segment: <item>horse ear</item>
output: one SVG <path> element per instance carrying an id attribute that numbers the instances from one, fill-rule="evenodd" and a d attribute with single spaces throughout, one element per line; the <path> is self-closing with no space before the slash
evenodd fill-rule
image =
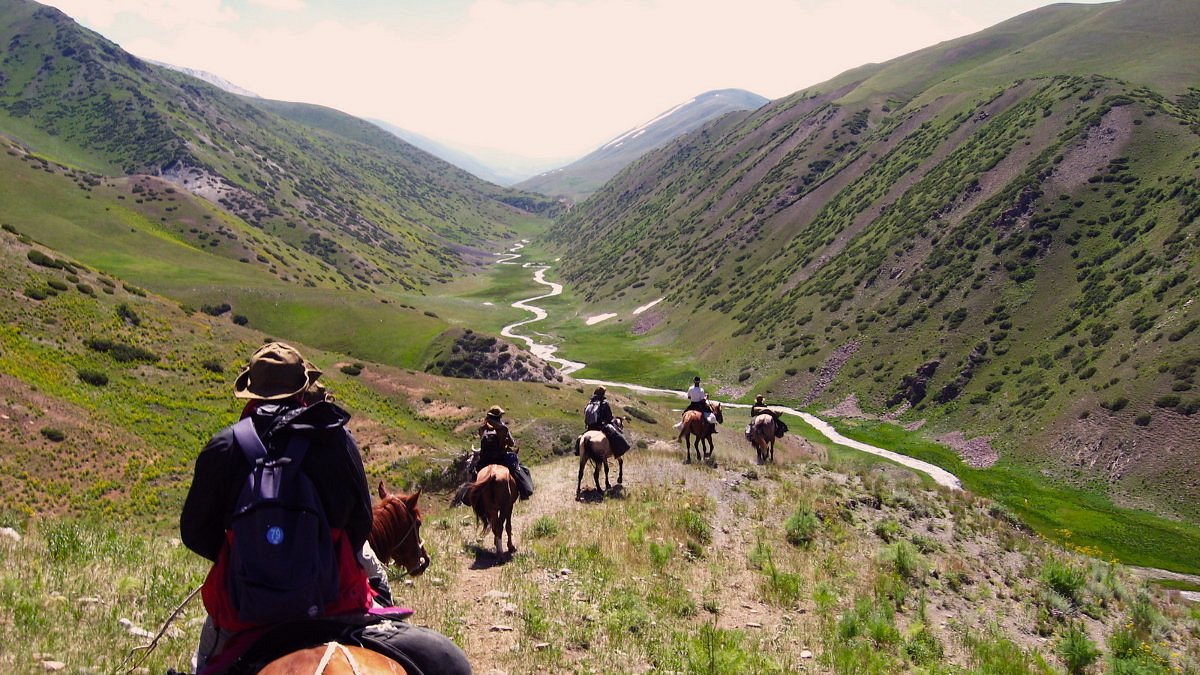
<path id="1" fill-rule="evenodd" d="M 419 488 L 418 491 L 409 497 L 406 501 L 407 505 L 411 508 L 415 507 L 421 494 L 421 490 Z"/>
<path id="2" fill-rule="evenodd" d="M 389 496 L 384 486 L 384 482 L 381 480 L 378 485 L 378 493 L 381 499 L 385 499 Z"/>

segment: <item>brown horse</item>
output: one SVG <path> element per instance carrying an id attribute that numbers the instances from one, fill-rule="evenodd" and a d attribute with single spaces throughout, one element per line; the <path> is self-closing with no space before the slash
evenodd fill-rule
<path id="1" fill-rule="evenodd" d="M 576 497 L 579 498 L 581 493 L 581 482 L 587 462 L 591 460 L 595 466 L 594 479 L 598 493 L 600 489 L 598 478 L 601 466 L 603 466 L 605 477 L 605 493 L 612 489 L 609 480 L 609 468 L 608 459 L 612 457 L 617 459 L 619 466 L 618 485 L 623 484 L 623 453 L 617 454 L 613 451 L 607 438 L 602 431 L 594 430 L 589 430 L 577 438 L 576 445 L 579 450 L 580 462 L 577 483 L 577 490 Z M 623 432 L 623 417 L 615 417 L 612 423 L 619 432 Z"/>
<path id="2" fill-rule="evenodd" d="M 776 422 L 774 416 L 764 412 L 753 419 L 750 426 L 750 441 L 756 451 L 758 464 L 773 462 L 773 454 L 776 436 Z"/>
<path id="3" fill-rule="evenodd" d="M 407 670 L 398 663 L 382 654 L 365 648 L 331 642 L 325 644 L 293 652 L 273 661 L 259 671 L 259 675 L 407 675 Z"/>
<path id="4" fill-rule="evenodd" d="M 677 441 L 683 439 L 687 448 L 687 463 L 691 463 L 691 436 L 696 435 L 697 460 L 712 458 L 713 446 L 712 436 L 714 427 L 706 421 L 700 411 L 692 410 L 686 410 L 683 414 L 682 421 Z M 723 423 L 723 417 L 720 402 L 709 401 L 708 405 L 710 410 L 716 417 L 718 423 Z M 703 448 L 707 443 L 707 451 Z"/>
<path id="5" fill-rule="evenodd" d="M 502 531 L 507 530 L 508 544 L 507 550 L 509 555 L 516 551 L 512 538 L 512 514 L 513 506 L 518 498 L 518 490 L 516 482 L 507 467 L 492 463 L 480 470 L 475 481 L 468 487 L 463 498 L 463 503 L 472 506 L 478 521 L 483 525 L 485 531 L 490 528 L 494 536 L 496 558 L 502 557 L 501 545 Z"/>
<path id="6" fill-rule="evenodd" d="M 372 528 L 368 538 L 369 544 L 383 565 L 392 562 L 403 567 L 410 575 L 417 576 L 425 571 L 431 560 L 420 534 L 422 515 L 417 503 L 420 496 L 420 491 L 412 495 L 387 492 L 381 480 L 377 489 L 381 500 L 373 508 Z"/>

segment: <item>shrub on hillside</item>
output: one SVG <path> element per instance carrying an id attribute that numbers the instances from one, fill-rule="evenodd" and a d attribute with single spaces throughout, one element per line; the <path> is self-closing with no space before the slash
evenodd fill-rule
<path id="1" fill-rule="evenodd" d="M 143 348 L 117 342 L 107 338 L 90 338 L 84 342 L 88 348 L 98 352 L 107 353 L 119 362 L 132 362 L 136 361 L 157 362 L 160 357 L 152 352 Z"/>
<path id="2" fill-rule="evenodd" d="M 1077 624 L 1072 623 L 1059 641 L 1056 649 L 1066 664 L 1068 673 L 1075 675 L 1085 673 L 1099 658 L 1100 652 L 1084 631 Z"/>
<path id="3" fill-rule="evenodd" d="M 248 324 L 248 319 L 245 315 L 237 314 L 232 315 L 232 322 L 237 325 L 243 326 Z"/>
<path id="4" fill-rule="evenodd" d="M 81 369 L 76 372 L 80 380 L 93 386 L 102 387 L 108 385 L 108 377 L 104 372 L 87 369 Z"/>
<path id="5" fill-rule="evenodd" d="M 56 428 L 50 427 L 45 427 L 40 430 L 41 435 L 52 442 L 60 442 L 66 439 L 66 434 L 62 431 Z"/>
<path id="6" fill-rule="evenodd" d="M 223 364 L 218 359 L 210 358 L 201 362 L 201 367 L 211 372 L 219 374 L 224 372 Z"/>
<path id="7" fill-rule="evenodd" d="M 57 291 L 64 292 L 70 289 L 70 285 L 62 280 L 52 279 L 47 282 L 48 286 L 52 288 Z"/>
<path id="8" fill-rule="evenodd" d="M 28 287 L 24 291 L 25 296 L 38 301 L 45 300 L 49 295 L 46 289 L 42 288 Z"/>
<path id="9" fill-rule="evenodd" d="M 821 526 L 820 520 L 810 507 L 801 506 L 784 522 L 787 541 L 795 546 L 807 547 L 813 542 Z"/>
<path id="10" fill-rule="evenodd" d="M 200 309 L 203 312 L 212 316 L 220 316 L 232 310 L 230 303 L 223 303 L 219 305 L 202 305 Z"/>
<path id="11" fill-rule="evenodd" d="M 27 254 L 27 259 L 34 264 L 44 267 L 55 269 L 62 269 L 66 267 L 66 262 L 55 259 L 35 249 L 30 249 Z"/>
<path id="12" fill-rule="evenodd" d="M 633 406 L 624 406 L 623 408 L 624 412 L 630 416 L 648 424 L 656 424 L 657 422 L 655 418 L 645 411 Z"/>
<path id="13" fill-rule="evenodd" d="M 360 375 L 363 369 L 363 365 L 359 363 L 355 363 L 353 364 L 345 364 L 341 366 L 340 371 L 345 374 L 351 376 L 356 376 Z"/>
<path id="14" fill-rule="evenodd" d="M 1125 408 L 1130 402 L 1128 398 L 1121 396 L 1123 397 L 1117 397 L 1108 401 L 1104 401 L 1100 403 L 1101 407 L 1113 412 L 1119 411 Z"/>
<path id="15" fill-rule="evenodd" d="M 127 303 L 121 303 L 116 309 L 117 315 L 124 321 L 134 326 L 140 326 L 141 322 L 140 316 L 135 311 L 129 307 Z"/>

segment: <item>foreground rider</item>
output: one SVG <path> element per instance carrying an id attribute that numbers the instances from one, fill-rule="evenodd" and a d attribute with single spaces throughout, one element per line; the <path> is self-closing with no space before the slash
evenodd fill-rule
<path id="1" fill-rule="evenodd" d="M 707 394 L 701 386 L 701 380 L 698 376 L 693 378 L 693 386 L 688 389 L 687 394 L 689 400 L 689 404 L 684 411 L 693 410 L 699 411 L 702 415 L 704 420 L 709 423 L 712 433 L 717 433 L 716 425 L 710 419 L 712 412 L 707 398 Z"/>
<path id="2" fill-rule="evenodd" d="M 629 449 L 628 443 L 622 434 L 613 424 L 614 418 L 611 408 L 606 398 L 606 388 L 602 386 L 597 386 L 584 410 L 584 423 L 587 431 L 601 431 L 605 436 L 615 455 L 619 456 Z M 580 450 L 577 444 L 574 454 L 578 455 Z"/>
<path id="3" fill-rule="evenodd" d="M 285 343 L 270 343 L 257 350 L 235 382 L 235 397 L 247 400 L 243 424 L 227 427 L 213 437 L 196 459 L 194 476 L 179 520 L 183 544 L 214 563 L 201 589 L 212 628 L 203 632 L 194 666 L 202 673 L 248 672 L 289 651 L 333 640 L 359 644 L 388 655 L 420 673 L 470 673 L 470 666 L 461 650 L 445 637 L 433 631 L 367 614 L 373 595 L 356 553 L 362 550 L 372 525 L 371 504 L 361 457 L 346 424 L 351 416 L 319 392 L 315 384 L 321 372 Z M 245 605 L 240 607 L 231 590 L 240 579 L 239 569 L 230 560 L 241 559 L 253 567 L 255 552 L 284 543 L 286 528 L 268 524 L 264 545 L 243 547 L 235 531 L 241 522 L 253 519 L 253 512 L 234 513 L 254 486 L 251 475 L 258 477 L 282 467 L 281 485 L 310 494 L 317 511 L 315 543 L 294 550 L 321 548 L 326 541 L 333 551 L 336 591 L 321 606 L 313 605 L 303 615 L 266 621 L 248 618 Z M 280 577 L 312 587 L 320 585 L 314 577 L 325 578 L 320 569 L 279 564 L 273 568 Z M 288 594 L 305 591 L 272 591 L 264 605 L 288 606 Z M 264 451 L 253 467 L 249 458 L 256 450 Z M 261 501 L 262 512 L 271 513 Z"/>
<path id="4" fill-rule="evenodd" d="M 480 452 L 474 468 L 476 473 L 484 467 L 491 464 L 498 464 L 507 467 L 516 481 L 521 500 L 528 499 L 533 493 L 532 478 L 527 468 L 520 465 L 515 442 L 509 429 L 502 419 L 506 411 L 495 404 L 488 410 L 484 420 L 478 431 L 480 438 Z"/>

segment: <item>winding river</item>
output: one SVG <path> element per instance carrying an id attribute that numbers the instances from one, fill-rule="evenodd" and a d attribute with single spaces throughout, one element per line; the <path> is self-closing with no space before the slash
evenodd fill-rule
<path id="1" fill-rule="evenodd" d="M 534 270 L 533 278 L 536 283 L 550 287 L 548 292 L 512 303 L 512 307 L 531 312 L 533 317 L 505 326 L 501 332 L 502 336 L 524 341 L 531 353 L 557 366 L 563 375 L 569 375 L 583 369 L 586 364 L 569 360 L 556 355 L 558 346 L 539 342 L 537 338 L 550 337 L 537 333 L 525 334 L 516 332 L 516 329 L 546 319 L 548 314 L 547 310 L 529 303 L 560 295 L 563 290 L 563 285 L 545 280 L 545 273 L 551 267 L 546 264 L 529 262 L 521 263 L 515 261 L 522 256 L 519 252 L 528 242 L 523 240 L 501 256 L 500 264 L 520 264 L 526 268 Z M 956 490 L 961 489 L 961 481 L 953 474 L 935 465 L 901 454 L 854 440 L 841 435 L 828 423 L 808 413 L 787 407 L 772 405 L 774 409 L 799 417 L 812 426 L 832 442 L 882 457 L 927 474 L 938 484 Z M 641 393 L 662 394 L 685 397 L 684 391 L 656 388 L 630 383 L 581 378 L 574 379 L 585 384 L 621 388 Z M 721 403 L 729 408 L 749 408 L 749 404 Z"/>

